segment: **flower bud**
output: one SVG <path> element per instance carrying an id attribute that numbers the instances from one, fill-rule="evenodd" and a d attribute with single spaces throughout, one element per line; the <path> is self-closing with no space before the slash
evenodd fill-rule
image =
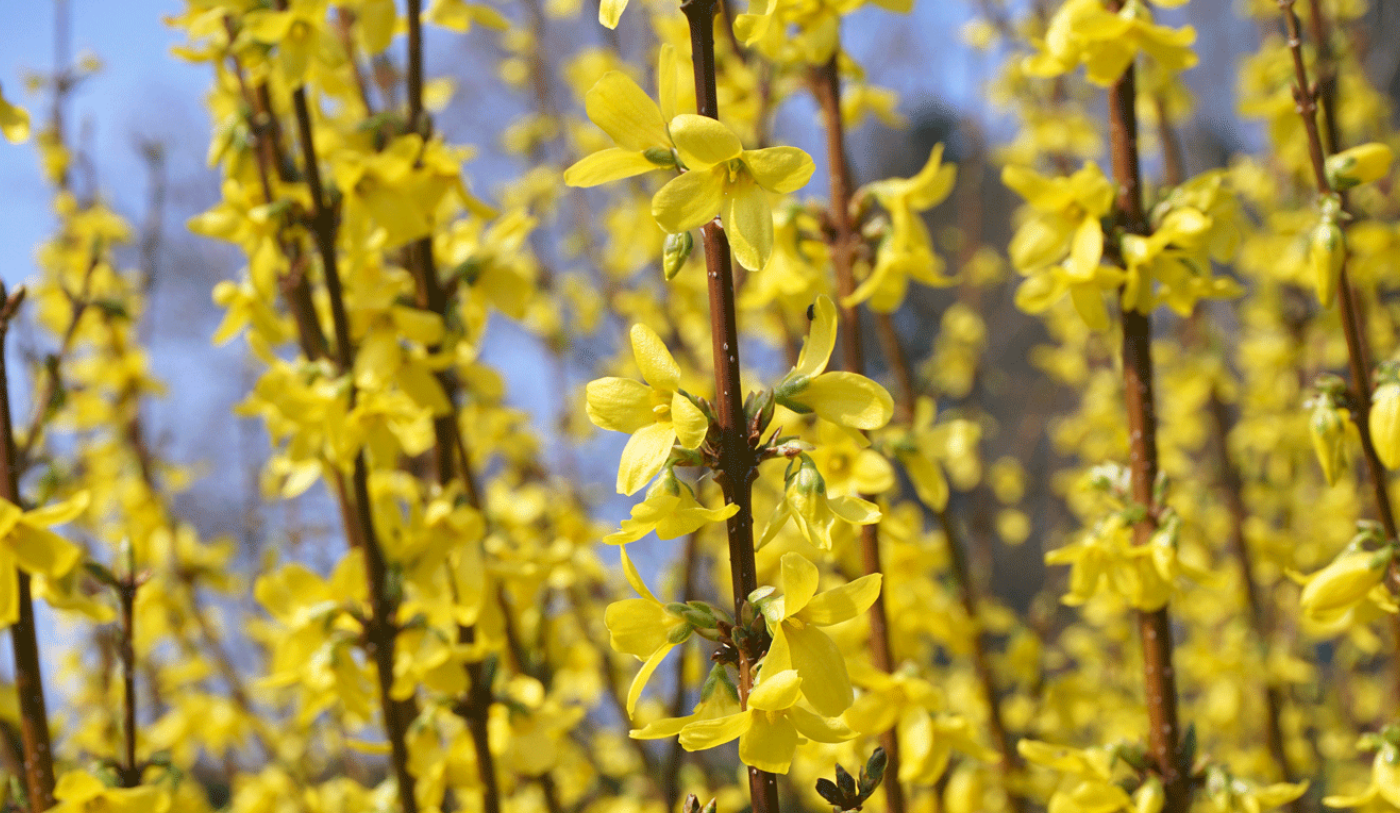
<path id="1" fill-rule="evenodd" d="M 651 163 L 659 167 L 666 168 L 673 168 L 677 166 L 676 155 L 672 150 L 661 147 L 652 147 L 643 151 L 643 156 Z"/>
<path id="2" fill-rule="evenodd" d="M 1378 552 L 1355 549 L 1348 549 L 1328 566 L 1314 575 L 1303 589 L 1300 603 L 1304 614 L 1316 618 L 1344 611 L 1362 600 L 1368 592 L 1382 580 L 1393 554 L 1389 549 Z"/>
<path id="3" fill-rule="evenodd" d="M 663 251 L 663 272 L 666 280 L 672 280 L 681 270 L 689 258 L 693 249 L 694 243 L 692 234 L 688 231 L 677 234 L 670 234 L 665 239 Z"/>
<path id="4" fill-rule="evenodd" d="M 1344 190 L 1366 183 L 1378 180 L 1388 174 L 1393 158 L 1393 153 L 1389 146 L 1376 142 L 1369 142 L 1329 157 L 1326 161 L 1326 172 L 1329 182 L 1335 190 Z"/>
<path id="5" fill-rule="evenodd" d="M 1381 462 L 1389 469 L 1400 467 L 1400 383 L 1384 383 L 1375 390 L 1369 416 L 1369 426 L 1372 443 Z"/>
<path id="6" fill-rule="evenodd" d="M 1313 229 L 1309 247 L 1309 265 L 1318 298 L 1324 308 L 1330 308 L 1335 298 L 1337 284 L 1346 256 L 1345 238 L 1343 232 L 1334 220 L 1325 218 Z"/>
<path id="7" fill-rule="evenodd" d="M 1311 439 L 1326 481 L 1329 486 L 1335 485 L 1340 473 L 1345 467 L 1345 450 L 1346 422 L 1350 419 L 1343 408 L 1336 407 L 1321 399 L 1313 409 L 1309 424 Z"/>

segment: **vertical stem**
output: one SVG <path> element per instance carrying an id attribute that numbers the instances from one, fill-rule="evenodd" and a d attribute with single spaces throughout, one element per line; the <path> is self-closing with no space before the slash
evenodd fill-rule
<path id="1" fill-rule="evenodd" d="M 834 234 L 830 248 L 835 274 L 841 324 L 842 355 L 846 371 L 864 375 L 865 363 L 858 309 L 844 303 L 855 290 L 853 267 L 856 237 L 849 212 L 853 184 L 846 156 L 844 127 L 841 115 L 838 57 L 840 44 L 827 64 L 812 69 L 812 82 L 825 126 L 830 190 L 830 220 Z M 895 667 L 883 590 L 870 608 L 872 662 L 877 669 L 890 674 Z M 886 780 L 884 784 L 887 805 L 891 813 L 903 813 L 905 806 L 904 789 L 899 781 L 900 747 L 896 728 L 890 728 L 879 736 L 887 757 Z M 862 525 L 860 536 L 862 567 L 866 574 L 882 572 L 878 524 Z"/>
<path id="2" fill-rule="evenodd" d="M 720 440 L 720 470 L 717 476 L 728 504 L 738 505 L 738 512 L 726 522 L 736 619 L 740 618 L 748 596 L 757 586 L 753 538 L 752 483 L 757 474 L 757 462 L 748 438 L 742 402 L 734 279 L 729 241 L 721 226 L 713 220 L 702 228 L 705 252 Z M 714 29 L 716 0 L 684 0 L 681 6 L 689 25 L 698 114 L 718 119 Z M 749 766 L 748 772 L 753 813 L 779 813 L 776 776 Z M 746 707 L 752 683 L 752 668 L 746 659 L 740 658 L 740 704 Z"/>
<path id="3" fill-rule="evenodd" d="M 1189 774 L 1180 763 L 1179 746 L 1181 733 L 1177 705 L 1171 623 L 1166 605 L 1154 611 L 1139 610 L 1137 614 L 1144 659 L 1146 700 L 1149 722 L 1149 756 L 1163 782 L 1166 796 L 1164 813 L 1183 813 L 1189 808 L 1191 791 Z M 1158 469 L 1150 316 L 1133 310 L 1123 310 L 1122 360 L 1129 431 L 1132 500 L 1146 508 L 1143 518 L 1134 525 L 1135 544 L 1147 545 L 1158 524 L 1154 492 Z M 1131 64 L 1110 90 L 1109 103 L 1112 169 L 1118 189 L 1117 208 L 1121 226 L 1130 233 L 1145 234 L 1148 229 L 1142 201 L 1136 110 L 1135 68 Z"/>
<path id="4" fill-rule="evenodd" d="M 397 634 L 396 603 L 387 593 L 388 564 L 378 543 L 371 515 L 367 462 L 361 449 L 354 458 L 351 482 L 353 514 L 364 554 L 371 613 L 365 631 L 367 653 L 375 662 L 387 737 L 390 741 L 392 762 L 402 813 L 418 813 L 414 778 L 408 767 L 409 758 L 406 741 L 407 727 L 417 715 L 416 700 L 412 697 L 399 702 L 392 697 L 395 638 Z M 337 261 L 335 214 L 327 208 L 320 175 L 310 113 L 304 87 L 297 87 L 292 94 L 305 167 L 305 172 L 313 207 L 313 233 L 321 260 L 335 335 L 335 359 L 340 373 L 347 377 L 351 409 L 355 405 L 356 391 L 353 380 L 354 352 Z"/>
<path id="5" fill-rule="evenodd" d="M 16 568 L 19 616 L 11 631 L 15 669 L 15 683 L 19 703 L 21 735 L 24 751 L 25 783 L 32 811 L 46 810 L 54 805 L 54 767 L 29 574 Z M 18 480 L 19 474 L 8 393 L 8 380 L 4 350 L 10 322 L 24 297 L 24 289 L 20 288 L 7 298 L 0 283 L 0 297 L 5 301 L 0 313 L 0 464 L 4 470 L 0 483 L 0 497 L 22 508 Z"/>

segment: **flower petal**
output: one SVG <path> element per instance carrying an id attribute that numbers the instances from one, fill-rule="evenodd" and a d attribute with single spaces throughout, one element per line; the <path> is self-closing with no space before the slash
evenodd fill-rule
<path id="1" fill-rule="evenodd" d="M 801 350 L 797 364 L 789 377 L 814 377 L 826 368 L 835 345 L 837 324 L 836 309 L 832 299 L 822 294 L 815 301 L 812 311 L 813 316 L 811 328 Z"/>
<path id="2" fill-rule="evenodd" d="M 743 153 L 742 144 L 736 134 L 717 119 L 693 114 L 680 114 L 670 122 L 670 133 L 684 163 L 690 170 L 704 170 L 740 157 Z"/>
<path id="3" fill-rule="evenodd" d="M 673 393 L 679 386 L 681 371 L 665 344 L 656 332 L 643 324 L 634 324 L 630 332 L 631 345 L 636 362 L 644 378 L 653 388 Z"/>
<path id="4" fill-rule="evenodd" d="M 708 420 L 700 409 L 687 398 L 678 392 L 672 397 L 671 419 L 681 445 L 687 449 L 696 449 L 703 442 L 708 432 L 709 426 Z"/>
<path id="5" fill-rule="evenodd" d="M 841 426 L 869 430 L 883 427 L 893 415 L 893 399 L 884 387 L 865 377 L 851 372 L 839 371 L 824 373 L 816 377 L 792 399 L 811 408 L 819 417 Z"/>
<path id="6" fill-rule="evenodd" d="M 819 580 L 819 569 L 801 554 L 790 552 L 782 556 L 780 566 L 780 586 L 783 592 L 783 618 L 793 617 L 807 606 L 816 592 Z"/>
<path id="7" fill-rule="evenodd" d="M 661 168 L 649 160 L 641 152 L 616 147 L 602 150 L 587 156 L 568 168 L 564 174 L 564 182 L 569 186 L 586 188 L 612 181 L 635 176 Z"/>
<path id="8" fill-rule="evenodd" d="M 800 148 L 784 146 L 744 151 L 741 158 L 755 181 L 762 187 L 771 191 L 784 194 L 793 192 L 803 187 L 814 173 L 815 166 L 811 157 Z"/>
<path id="9" fill-rule="evenodd" d="M 620 548 L 620 557 L 625 578 L 630 586 L 641 596 L 659 605 L 662 604 L 648 589 L 627 553 L 625 546 Z"/>
<path id="10" fill-rule="evenodd" d="M 766 711 L 779 711 L 792 707 L 800 698 L 802 679 L 796 670 L 788 669 L 765 676 L 748 696 L 748 708 Z"/>
<path id="11" fill-rule="evenodd" d="M 633 433 L 624 450 L 621 458 L 616 486 L 618 493 L 629 495 L 636 493 L 660 471 L 669 456 L 676 437 L 675 428 L 669 422 L 651 424 Z"/>
<path id="12" fill-rule="evenodd" d="M 850 707 L 854 699 L 854 694 L 841 652 L 832 639 L 825 633 L 813 626 L 798 627 L 788 622 L 784 626 L 794 670 L 802 677 L 802 694 L 819 713 L 828 717 L 837 717 Z"/>
<path id="13" fill-rule="evenodd" d="M 667 134 L 666 124 L 656 103 L 631 79 L 619 71 L 609 71 L 584 96 L 587 116 L 621 148 L 641 152 L 653 147 L 669 149 L 671 142 Z"/>
<path id="14" fill-rule="evenodd" d="M 797 731 L 785 714 L 770 719 L 767 715 L 755 715 L 751 728 L 740 740 L 739 752 L 740 760 L 749 766 L 772 773 L 787 774 L 797 745 Z"/>
<path id="15" fill-rule="evenodd" d="M 816 596 L 809 602 L 800 615 L 801 620 L 811 625 L 826 626 L 847 621 L 866 611 L 873 604 L 881 589 L 882 574 L 874 573 L 862 577 L 847 584 L 822 593 Z"/>
<path id="16" fill-rule="evenodd" d="M 729 239 L 734 258 L 744 268 L 754 271 L 763 270 L 773 252 L 774 232 L 772 214 L 766 192 L 750 178 L 741 177 L 725 187 L 721 217 Z"/>
<path id="17" fill-rule="evenodd" d="M 655 415 L 651 410 L 650 388 L 638 381 L 614 377 L 607 377 L 590 382 L 586 388 L 586 410 L 591 421 L 599 428 L 631 434 L 644 427 L 655 423 Z"/>
<path id="18" fill-rule="evenodd" d="M 697 228 L 714 219 L 720 212 L 724 198 L 724 171 L 722 167 L 711 170 L 691 170 L 671 180 L 656 193 L 652 201 L 652 215 L 660 227 L 668 233 L 677 234 Z"/>
<path id="19" fill-rule="evenodd" d="M 789 710 L 789 717 L 799 732 L 810 739 L 821 743 L 839 743 L 853 738 L 856 734 L 841 719 L 823 718 L 798 706 Z"/>
<path id="20" fill-rule="evenodd" d="M 33 527 L 22 519 L 4 542 L 13 550 L 18 565 L 27 572 L 58 578 L 69 572 L 82 558 L 82 549 L 58 535 L 45 529 Z"/>
<path id="21" fill-rule="evenodd" d="M 686 726 L 680 733 L 679 742 L 687 751 L 705 750 L 729 742 L 749 731 L 752 725 L 754 713 L 750 710 L 710 720 L 697 721 Z"/>
<path id="22" fill-rule="evenodd" d="M 615 29 L 620 21 L 620 17 L 627 5 L 628 0 L 601 0 L 599 8 L 599 23 L 609 29 Z"/>
<path id="23" fill-rule="evenodd" d="M 658 667 L 663 659 L 676 645 L 668 643 L 656 650 L 644 664 L 630 686 L 626 702 L 626 709 L 629 717 L 634 714 L 635 706 L 647 681 Z"/>

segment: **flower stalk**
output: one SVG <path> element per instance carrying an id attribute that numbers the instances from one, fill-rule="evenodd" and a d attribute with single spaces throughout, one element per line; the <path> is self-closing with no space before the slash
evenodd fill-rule
<path id="1" fill-rule="evenodd" d="M 749 442 L 742 400 L 733 264 L 728 237 L 721 226 L 712 220 L 702 227 L 705 255 L 714 365 L 717 427 L 720 439 L 718 479 L 727 503 L 737 505 L 738 510 L 726 523 L 736 619 L 740 617 L 748 595 L 757 588 L 753 528 L 752 483 L 757 474 L 757 460 Z M 716 0 L 686 0 L 680 5 L 689 25 L 698 114 L 718 120 L 715 53 L 715 28 Z M 779 813 L 776 775 L 749 766 L 748 773 L 753 813 Z M 741 708 L 747 708 L 747 699 L 753 683 L 752 664 L 745 658 L 739 659 L 739 688 Z"/>

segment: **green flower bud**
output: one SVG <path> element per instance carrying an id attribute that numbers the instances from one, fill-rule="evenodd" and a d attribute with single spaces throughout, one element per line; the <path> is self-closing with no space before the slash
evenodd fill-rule
<path id="1" fill-rule="evenodd" d="M 1393 153 L 1389 146 L 1376 142 L 1371 142 L 1344 151 L 1326 159 L 1326 173 L 1329 181 L 1333 188 L 1340 191 L 1383 178 L 1388 174 L 1393 158 Z"/>
<path id="2" fill-rule="evenodd" d="M 1328 486 L 1334 486 L 1346 463 L 1345 448 L 1346 423 L 1351 419 L 1345 409 L 1333 406 L 1326 399 L 1319 399 L 1313 409 L 1309 424 L 1311 440 Z"/>
<path id="3" fill-rule="evenodd" d="M 676 156 L 673 150 L 661 147 L 652 147 L 647 149 L 643 152 L 643 156 L 650 162 L 658 167 L 667 168 L 675 168 L 677 165 Z"/>
<path id="4" fill-rule="evenodd" d="M 670 234 L 665 239 L 663 253 L 663 272 L 666 280 L 672 280 L 681 270 L 690 256 L 694 245 L 694 239 L 689 231 L 678 234 Z"/>

